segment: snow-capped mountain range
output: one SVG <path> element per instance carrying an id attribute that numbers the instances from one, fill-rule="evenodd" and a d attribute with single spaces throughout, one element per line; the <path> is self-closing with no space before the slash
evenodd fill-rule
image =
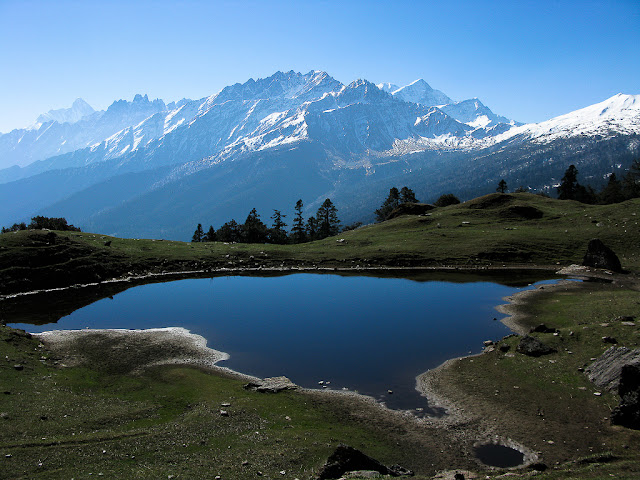
<path id="1" fill-rule="evenodd" d="M 273 197 L 285 187 L 270 177 L 278 171 L 291 182 L 305 184 L 304 190 L 290 195 L 299 199 L 311 192 L 310 206 L 330 195 L 343 201 L 343 209 L 356 219 L 373 206 L 353 196 L 363 187 L 361 197 L 388 190 L 393 179 L 423 183 L 413 190 L 434 194 L 452 184 L 461 185 L 459 178 L 447 180 L 441 176 L 468 162 L 481 169 L 484 181 L 536 168 L 535 155 L 569 145 L 574 152 L 577 143 L 625 142 L 622 157 L 638 151 L 640 128 L 640 95 L 618 95 L 601 103 L 541 123 L 524 125 L 496 114 L 476 98 L 456 102 L 421 79 L 403 87 L 358 80 L 345 85 L 320 70 L 302 74 L 292 71 L 229 86 L 206 98 L 168 103 L 137 94 L 133 101 L 117 100 L 105 111 L 96 111 L 79 98 L 70 109 L 53 110 L 40 116 L 33 126 L 0 135 L 0 197 L 10 204 L 0 208 L 0 225 L 43 212 L 69 215 L 73 223 L 116 234 L 180 237 L 179 227 L 168 224 L 176 218 L 193 223 L 197 216 L 193 205 L 185 215 L 188 201 L 196 202 L 204 182 L 221 195 L 234 185 L 249 193 L 234 192 L 235 201 L 213 204 L 213 197 L 201 207 L 210 214 L 212 224 L 222 219 L 224 205 L 230 214 L 241 213 L 252 200 L 268 209 L 282 207 Z M 183 209 L 161 219 L 148 220 L 166 224 L 135 229 L 123 226 L 132 211 L 142 215 L 151 198 L 162 204 L 163 195 L 177 195 L 185 198 Z M 560 169 L 570 155 L 566 151 L 555 162 Z M 520 153 L 506 164 L 505 151 Z M 479 179 L 468 179 L 466 190 Z M 623 165 L 626 157 L 614 163 Z M 531 184 L 540 189 L 546 184 Z"/>

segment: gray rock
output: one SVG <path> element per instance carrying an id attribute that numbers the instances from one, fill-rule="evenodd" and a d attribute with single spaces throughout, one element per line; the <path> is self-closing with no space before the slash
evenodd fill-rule
<path id="1" fill-rule="evenodd" d="M 600 268 L 610 270 L 616 272 L 622 272 L 622 269 L 620 261 L 616 254 L 599 239 L 591 239 L 588 245 L 587 251 L 583 259 L 582 265 L 595 268 Z"/>
<path id="2" fill-rule="evenodd" d="M 621 396 L 620 404 L 612 410 L 611 417 L 611 424 L 618 425 L 638 430 L 640 429 L 640 363 L 627 364 L 622 366 L 618 390 L 618 394 Z"/>
<path id="3" fill-rule="evenodd" d="M 558 351 L 553 348 L 548 346 L 539 341 L 537 338 L 527 335 L 525 335 L 521 340 L 516 348 L 516 352 L 529 356 L 538 357 L 544 355 L 555 353 Z"/>
<path id="4" fill-rule="evenodd" d="M 279 377 L 274 377 L 266 378 L 257 383 L 253 382 L 244 385 L 244 388 L 248 390 L 254 390 L 263 393 L 277 393 L 284 390 L 292 390 L 298 387 L 286 377 L 281 376 Z"/>
<path id="5" fill-rule="evenodd" d="M 619 384 L 623 365 L 640 362 L 640 349 L 631 350 L 625 347 L 618 347 L 612 346 L 593 362 L 585 371 L 590 381 L 600 388 L 612 391 L 617 391 Z"/>

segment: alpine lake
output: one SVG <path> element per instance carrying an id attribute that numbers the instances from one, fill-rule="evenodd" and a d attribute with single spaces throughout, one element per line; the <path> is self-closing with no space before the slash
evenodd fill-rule
<path id="1" fill-rule="evenodd" d="M 217 365 L 260 378 L 285 376 L 301 387 L 351 391 L 370 396 L 392 409 L 409 410 L 418 416 L 443 414 L 429 406 L 428 400 L 416 390 L 416 376 L 450 359 L 481 352 L 484 340 L 497 340 L 512 332 L 501 322 L 495 307 L 505 302 L 503 298 L 536 284 L 553 282 L 553 275 L 533 271 L 470 273 L 404 272 L 376 276 L 372 273 L 348 274 L 299 273 L 273 276 L 218 276 L 211 278 L 195 278 L 137 285 L 105 285 L 19 297 L 2 308 L 3 320 L 11 326 L 33 333 L 51 330 L 108 329 L 138 329 L 182 327 L 205 338 L 209 347 L 229 354 L 230 358 Z"/>

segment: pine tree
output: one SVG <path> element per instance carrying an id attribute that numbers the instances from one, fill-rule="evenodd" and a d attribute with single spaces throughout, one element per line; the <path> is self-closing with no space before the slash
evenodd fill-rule
<path id="1" fill-rule="evenodd" d="M 203 241 L 208 242 L 212 242 L 216 241 L 217 236 L 213 226 L 210 226 L 208 231 L 205 235 Z"/>
<path id="2" fill-rule="evenodd" d="M 306 235 L 309 241 L 317 240 L 318 236 L 318 222 L 314 216 L 312 216 L 308 218 L 306 228 Z"/>
<path id="3" fill-rule="evenodd" d="M 201 224 L 199 223 L 194 233 L 192 238 L 192 242 L 202 242 L 204 234 L 203 229 Z"/>
<path id="4" fill-rule="evenodd" d="M 400 203 L 418 203 L 418 201 L 415 196 L 415 194 L 412 189 L 409 188 L 405 186 L 400 190 Z"/>
<path id="5" fill-rule="evenodd" d="M 622 181 L 622 185 L 623 193 L 626 199 L 635 198 L 640 197 L 640 160 L 636 159 L 629 168 L 624 176 Z"/>
<path id="6" fill-rule="evenodd" d="M 578 184 L 577 179 L 578 170 L 574 165 L 570 165 L 566 171 L 561 181 L 561 185 L 557 187 L 558 198 L 562 200 L 568 200 L 575 199 Z"/>
<path id="7" fill-rule="evenodd" d="M 239 224 L 233 219 L 221 226 L 216 233 L 217 240 L 223 242 L 236 243 L 242 241 L 241 228 Z"/>
<path id="8" fill-rule="evenodd" d="M 268 236 L 267 226 L 260 220 L 260 216 L 255 208 L 252 208 L 242 227 L 242 238 L 245 243 L 266 243 Z"/>
<path id="9" fill-rule="evenodd" d="M 337 215 L 337 209 L 331 201 L 330 199 L 326 199 L 316 213 L 317 225 L 317 234 L 320 239 L 335 235 L 341 230 L 339 226 L 340 222 Z"/>
<path id="10" fill-rule="evenodd" d="M 507 184 L 505 180 L 503 179 L 501 179 L 496 190 L 496 191 L 501 193 L 505 193 L 507 189 Z"/>
<path id="11" fill-rule="evenodd" d="M 292 235 L 293 243 L 302 243 L 306 241 L 306 232 L 304 220 L 302 214 L 303 207 L 303 203 L 301 199 L 296 202 L 295 209 L 295 215 L 291 233 Z"/>
<path id="12" fill-rule="evenodd" d="M 278 209 L 274 209 L 274 214 L 270 218 L 273 220 L 272 227 L 269 232 L 269 239 L 271 243 L 280 244 L 286 243 L 287 238 L 287 234 L 284 229 L 287 225 L 283 219 L 287 216 L 282 214 Z"/>
<path id="13" fill-rule="evenodd" d="M 621 202 L 625 200 L 622 189 L 622 185 L 617 179 L 615 173 L 611 173 L 607 184 L 604 188 L 600 193 L 599 197 L 600 203 L 609 204 L 617 203 Z"/>
<path id="14" fill-rule="evenodd" d="M 394 187 L 390 189 L 389 194 L 387 198 L 384 202 L 381 207 L 374 212 L 376 216 L 376 221 L 379 222 L 385 221 L 390 212 L 397 208 L 400 202 L 400 194 L 397 188 Z"/>

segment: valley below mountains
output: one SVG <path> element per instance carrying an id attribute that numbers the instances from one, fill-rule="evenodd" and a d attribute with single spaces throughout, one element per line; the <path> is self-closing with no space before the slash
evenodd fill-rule
<path id="1" fill-rule="evenodd" d="M 266 218 L 275 208 L 292 217 L 294 202 L 303 199 L 306 213 L 315 211 L 326 198 L 332 199 L 344 224 L 373 221 L 374 211 L 393 185 L 408 185 L 422 202 L 431 202 L 444 193 L 454 193 L 463 200 L 494 191 L 499 180 L 504 178 L 510 187 L 552 193 L 567 167 L 573 163 L 580 170 L 581 182 L 599 187 L 610 173 L 625 170 L 640 153 L 640 95 L 617 95 L 600 103 L 538 124 L 522 124 L 494 113 L 477 98 L 456 102 L 421 79 L 404 87 L 358 80 L 346 85 L 317 70 L 303 75 L 292 71 L 229 86 L 211 97 L 168 103 L 138 95 L 131 101 L 117 100 L 105 111 L 96 111 L 80 99 L 71 108 L 43 113 L 33 126 L 0 135 L 0 225 L 9 225 L 37 215 L 64 217 L 84 230 L 125 237 L 188 239 L 197 223 L 218 226 L 232 218 L 242 220 L 254 206 Z"/>

